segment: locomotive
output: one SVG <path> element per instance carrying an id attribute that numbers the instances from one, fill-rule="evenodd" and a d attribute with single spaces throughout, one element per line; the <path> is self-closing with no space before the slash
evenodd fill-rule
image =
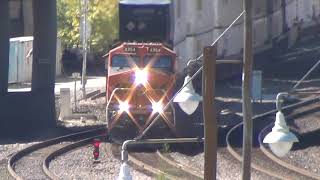
<path id="1" fill-rule="evenodd" d="M 106 62 L 107 66 L 106 107 L 106 117 L 110 136 L 121 139 L 130 139 L 135 137 L 145 130 L 159 113 L 161 117 L 157 122 L 149 135 L 153 137 L 158 137 L 171 136 L 175 129 L 176 124 L 175 117 L 175 109 L 172 105 L 165 110 L 163 108 L 169 101 L 172 97 L 176 81 L 177 63 L 177 57 L 174 51 L 170 47 L 171 38 L 170 15 L 170 1 L 138 0 L 121 0 L 119 3 L 119 33 L 120 43 L 115 47 L 109 51 Z"/>

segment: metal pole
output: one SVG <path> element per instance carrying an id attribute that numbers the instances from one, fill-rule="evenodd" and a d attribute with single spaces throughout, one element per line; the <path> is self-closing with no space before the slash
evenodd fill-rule
<path id="1" fill-rule="evenodd" d="M 216 45 L 214 46 L 209 46 L 204 48 L 203 74 L 202 75 L 202 84 L 203 106 L 204 128 L 204 136 L 205 140 L 204 145 L 204 160 L 205 158 L 204 167 L 204 180 L 216 180 L 216 172 L 217 150 L 217 121 L 216 119 L 214 98 L 215 96 L 215 72 L 216 74 L 215 65 L 216 56 L 217 52 Z"/>
<path id="2" fill-rule="evenodd" d="M 76 87 L 78 87 L 76 85 L 77 81 L 77 77 L 75 77 L 74 90 L 74 108 L 75 106 L 74 111 L 77 112 L 77 91 Z"/>
<path id="3" fill-rule="evenodd" d="M 304 82 L 305 78 L 307 78 L 320 63 L 320 59 L 306 74 L 301 78 L 303 79 L 301 79 L 296 83 L 298 84 L 295 84 L 291 91 L 294 91 L 302 82 L 303 80 Z"/>
<path id="4" fill-rule="evenodd" d="M 201 66 L 193 75 L 189 81 L 180 88 L 176 93 L 164 107 L 163 110 L 165 111 L 173 101 L 176 96 L 180 93 L 183 88 L 187 86 L 187 84 L 191 82 L 202 70 L 203 66 Z M 211 45 L 212 46 L 216 45 L 216 44 L 229 29 L 237 22 L 244 13 L 244 10 L 228 27 L 228 28 L 223 31 L 219 36 Z M 159 113 L 150 124 L 136 139 L 141 139 L 158 120 L 161 116 Z M 200 56 L 196 58 L 196 60 L 200 60 L 203 56 L 203 54 L 200 55 Z M 193 61 L 195 60 L 190 60 Z"/>
<path id="5" fill-rule="evenodd" d="M 244 21 L 244 53 L 243 58 L 244 64 L 243 68 L 242 89 L 242 94 L 243 104 L 242 102 L 243 120 L 244 125 L 243 128 L 243 143 L 242 170 L 241 174 L 242 176 L 242 180 L 249 180 L 251 177 L 251 160 L 252 138 L 252 129 L 253 125 L 252 118 L 252 107 L 250 94 L 251 90 L 252 72 L 253 57 L 252 54 L 252 0 L 244 0 L 244 4 L 243 4 L 245 12 Z"/>
<path id="6" fill-rule="evenodd" d="M 84 25 L 83 30 L 84 28 L 83 37 L 83 49 L 84 53 L 83 58 L 82 75 L 82 90 L 83 98 L 86 98 L 86 92 L 85 88 L 86 82 L 86 73 L 87 51 L 87 13 L 88 7 L 87 0 L 84 0 Z"/>

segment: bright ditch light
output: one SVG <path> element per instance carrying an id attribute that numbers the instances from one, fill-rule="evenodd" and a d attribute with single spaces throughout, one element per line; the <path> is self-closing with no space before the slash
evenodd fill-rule
<path id="1" fill-rule="evenodd" d="M 185 77 L 184 84 L 185 87 L 180 91 L 178 95 L 174 98 L 174 102 L 177 102 L 182 110 L 189 115 L 190 115 L 193 113 L 194 113 L 198 106 L 200 101 L 202 101 L 202 97 L 198 94 L 195 91 L 193 87 L 192 82 L 189 83 L 185 86 L 185 85 L 191 78 L 189 75 Z"/>
<path id="2" fill-rule="evenodd" d="M 126 102 L 119 102 L 119 108 L 120 112 L 128 112 L 129 110 L 129 104 Z"/>
<path id="3" fill-rule="evenodd" d="M 274 127 L 273 127 L 271 132 L 264 138 L 263 143 L 268 143 L 270 148 L 273 153 L 279 157 L 283 157 L 284 156 L 289 152 L 292 147 L 294 142 L 299 142 L 298 138 L 292 133 L 289 130 L 285 121 L 285 117 L 281 111 L 278 111 L 276 115 L 276 119 Z"/>
<path id="4" fill-rule="evenodd" d="M 140 84 L 145 85 L 147 83 L 148 77 L 148 72 L 144 69 L 142 70 L 138 69 L 135 73 L 135 84 L 138 85 Z"/>
<path id="5" fill-rule="evenodd" d="M 155 102 L 151 104 L 153 105 L 152 106 L 153 112 L 162 113 L 163 111 L 163 104 L 162 106 L 161 102 Z"/>

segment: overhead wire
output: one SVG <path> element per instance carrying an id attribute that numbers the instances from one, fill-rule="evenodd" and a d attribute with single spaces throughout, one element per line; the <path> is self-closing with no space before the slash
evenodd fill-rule
<path id="1" fill-rule="evenodd" d="M 164 105 L 163 111 L 165 111 L 173 101 L 174 99 L 182 90 L 184 88 L 202 71 L 203 67 L 202 65 L 192 76 L 175 94 L 165 106 Z M 245 12 L 246 11 L 242 11 L 242 13 L 240 13 L 228 27 L 220 34 L 210 46 L 214 46 L 224 35 L 224 34 L 230 30 L 233 26 L 242 16 Z M 157 122 L 161 115 L 159 113 L 156 117 L 140 135 L 135 138 L 137 140 L 142 138 L 156 122 Z M 203 56 L 203 52 L 202 54 L 198 56 L 198 57 L 194 59 L 189 61 L 187 65 L 189 65 L 190 62 L 194 62 L 199 61 Z"/>

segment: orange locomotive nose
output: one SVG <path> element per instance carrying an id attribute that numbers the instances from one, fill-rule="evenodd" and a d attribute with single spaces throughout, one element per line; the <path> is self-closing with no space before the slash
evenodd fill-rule
<path id="1" fill-rule="evenodd" d="M 128 134 L 129 130 L 135 129 L 137 135 L 144 130 L 153 120 L 158 113 L 162 116 L 161 126 L 165 126 L 172 130 L 174 129 L 175 123 L 174 109 L 172 105 L 167 110 L 162 109 L 172 96 L 176 76 L 174 70 L 175 61 L 176 55 L 170 50 L 159 44 L 152 44 L 144 43 L 136 44 L 132 43 L 130 46 L 125 43 L 109 53 L 108 66 L 107 103 L 107 112 L 108 130 L 114 132 L 114 131 L 121 132 L 114 129 L 120 129 L 125 130 L 124 134 Z"/>

